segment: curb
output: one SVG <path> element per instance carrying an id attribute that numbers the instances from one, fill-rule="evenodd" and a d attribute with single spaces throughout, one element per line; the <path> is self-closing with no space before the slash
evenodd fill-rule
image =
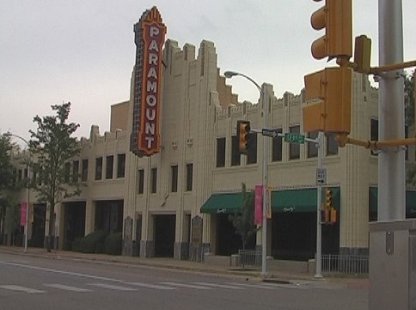
<path id="1" fill-rule="evenodd" d="M 14 247 L 0 246 L 0 253 L 4 253 L 23 256 L 40 257 L 48 259 L 81 261 L 90 263 L 109 264 L 115 264 L 128 267 L 136 267 L 157 268 L 174 270 L 178 270 L 222 276 L 229 276 L 242 277 L 266 283 L 283 284 L 295 284 L 301 282 L 306 282 L 315 283 L 322 280 L 330 285 L 341 285 L 347 288 L 369 288 L 368 279 L 350 279 L 327 277 L 318 280 L 308 274 L 303 274 L 291 273 L 283 271 L 279 272 L 273 272 L 264 277 L 262 276 L 260 271 L 251 269 L 247 270 L 236 269 L 231 267 L 217 266 L 200 262 L 180 261 L 169 257 L 169 261 L 156 258 L 143 258 L 127 256 L 115 256 L 103 254 L 92 254 L 54 250 L 48 252 L 44 249 L 30 248 L 25 253 L 23 248 Z"/>

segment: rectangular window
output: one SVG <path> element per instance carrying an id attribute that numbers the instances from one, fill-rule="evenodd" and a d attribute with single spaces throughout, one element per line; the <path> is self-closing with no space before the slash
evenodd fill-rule
<path id="1" fill-rule="evenodd" d="M 177 192 L 178 186 L 178 165 L 175 165 L 171 166 L 171 192 Z"/>
<path id="2" fill-rule="evenodd" d="M 28 168 L 25 168 L 24 171 L 24 180 L 25 182 L 29 182 Z"/>
<path id="3" fill-rule="evenodd" d="M 373 141 L 378 141 L 378 120 L 374 119 L 371 119 L 371 122 L 370 127 L 371 125 L 370 132 L 370 140 Z M 372 156 L 373 155 L 377 156 L 378 153 L 372 150 L 371 151 L 370 150 Z"/>
<path id="4" fill-rule="evenodd" d="M 253 164 L 257 163 L 257 133 L 250 133 L 249 136 L 249 144 L 247 158 L 247 164 Z M 265 142 L 268 143 L 268 141 Z"/>
<path id="5" fill-rule="evenodd" d="M 68 162 L 66 162 L 64 166 L 64 182 L 68 183 L 70 180 L 70 163 Z"/>
<path id="6" fill-rule="evenodd" d="M 103 159 L 102 157 L 98 157 L 97 159 L 96 157 L 95 174 L 95 180 L 101 180 L 102 178 L 102 171 Z"/>
<path id="7" fill-rule="evenodd" d="M 125 176 L 125 168 L 126 154 L 118 154 L 117 157 L 117 178 L 124 178 Z"/>
<path id="8" fill-rule="evenodd" d="M 291 160 L 296 159 L 300 159 L 300 144 L 298 143 L 290 143 L 289 146 L 289 159 Z M 300 127 L 298 124 L 297 126 L 293 126 L 289 128 L 289 132 L 291 133 L 295 133 L 299 134 L 300 132 Z"/>
<path id="9" fill-rule="evenodd" d="M 36 183 L 37 181 L 37 172 L 36 171 L 32 171 L 32 184 L 38 184 Z"/>
<path id="10" fill-rule="evenodd" d="M 15 169 L 13 169 L 13 186 L 16 186 L 17 178 L 17 170 Z"/>
<path id="11" fill-rule="evenodd" d="M 37 183 L 39 186 L 42 185 L 43 181 L 44 183 L 45 175 L 44 169 L 43 167 L 39 167 L 38 174 L 39 174 L 38 178 L 38 182 Z"/>
<path id="12" fill-rule="evenodd" d="M 216 160 L 216 167 L 225 167 L 225 157 L 226 143 L 226 139 L 225 137 L 223 138 L 217 138 L 217 150 L 216 155 L 217 153 Z"/>
<path id="13" fill-rule="evenodd" d="M 151 193 L 156 193 L 157 191 L 157 168 L 152 168 L 151 171 Z"/>
<path id="14" fill-rule="evenodd" d="M 115 156 L 111 155 L 106 157 L 106 179 L 112 179 L 113 177 L 113 173 L 114 157 Z"/>
<path id="15" fill-rule="evenodd" d="M 281 136 L 277 136 L 273 138 L 272 139 L 272 160 L 273 162 L 278 161 L 282 161 L 283 144 Z M 282 133 L 282 129 L 278 129 L 278 133 Z"/>
<path id="16" fill-rule="evenodd" d="M 143 169 L 139 169 L 138 172 L 138 181 L 137 179 L 138 187 L 138 194 L 143 194 L 144 192 L 144 171 Z"/>
<path id="17" fill-rule="evenodd" d="M 326 138 L 326 155 L 328 156 L 333 155 L 337 155 L 338 153 L 338 144 L 336 140 L 336 134 L 334 133 L 327 133 L 325 134 Z"/>
<path id="18" fill-rule="evenodd" d="M 77 160 L 75 161 L 73 161 L 72 170 L 72 178 L 73 182 L 78 182 L 79 174 L 79 161 Z"/>
<path id="19" fill-rule="evenodd" d="M 82 166 L 81 170 L 82 168 L 81 177 L 81 181 L 86 182 L 88 179 L 88 159 L 84 159 L 83 161 L 82 159 Z"/>
<path id="20" fill-rule="evenodd" d="M 232 136 L 232 141 L 231 160 L 231 166 L 239 166 L 241 163 L 241 157 L 239 151 L 239 141 L 237 140 L 237 136 Z"/>
<path id="21" fill-rule="evenodd" d="M 193 164 L 187 164 L 186 167 L 186 191 L 192 191 L 193 175 Z"/>
<path id="22" fill-rule="evenodd" d="M 18 171 L 18 182 L 22 181 L 22 174 L 23 172 L 20 168 Z"/>
<path id="23" fill-rule="evenodd" d="M 318 156 L 318 144 L 310 142 L 306 142 L 307 146 L 307 158 L 313 158 Z M 318 136 L 318 132 L 311 132 L 308 134 L 308 138 L 313 139 L 317 139 Z"/>

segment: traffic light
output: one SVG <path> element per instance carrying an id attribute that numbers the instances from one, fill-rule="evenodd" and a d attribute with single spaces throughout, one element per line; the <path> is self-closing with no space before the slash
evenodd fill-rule
<path id="1" fill-rule="evenodd" d="M 303 128 L 304 132 L 314 132 L 318 131 L 349 134 L 351 126 L 351 110 L 352 88 L 352 78 L 353 70 L 348 67 L 332 67 L 304 76 L 305 88 L 305 99 L 307 103 L 303 108 Z"/>
<path id="2" fill-rule="evenodd" d="M 355 71 L 362 73 L 368 74 L 370 71 L 371 49 L 371 39 L 364 35 L 362 35 L 355 38 L 354 62 L 355 67 Z"/>
<path id="3" fill-rule="evenodd" d="M 239 145 L 239 152 L 242 154 L 248 154 L 249 143 L 250 131 L 250 122 L 241 120 L 237 122 L 237 138 Z"/>
<path id="4" fill-rule="evenodd" d="M 325 224 L 335 224 L 337 221 L 337 212 L 333 205 L 333 200 L 332 191 L 330 188 L 326 188 L 325 191 L 325 198 L 323 206 L 322 215 L 322 223 Z"/>
<path id="5" fill-rule="evenodd" d="M 329 209 L 328 210 L 332 208 L 333 207 L 332 190 L 328 188 L 326 188 L 325 193 L 325 209 Z"/>
<path id="6" fill-rule="evenodd" d="M 311 17 L 311 25 L 316 31 L 325 28 L 325 35 L 316 40 L 312 43 L 311 50 L 312 54 L 315 59 L 321 59 L 327 57 L 330 59 L 337 58 L 348 60 L 352 55 L 352 0 L 325 0 L 325 6 L 314 12 Z M 313 0 L 319 2 L 320 0 Z"/>
<path id="7" fill-rule="evenodd" d="M 335 224 L 337 221 L 337 213 L 336 209 L 332 207 L 330 210 L 330 214 L 329 223 L 331 224 Z"/>

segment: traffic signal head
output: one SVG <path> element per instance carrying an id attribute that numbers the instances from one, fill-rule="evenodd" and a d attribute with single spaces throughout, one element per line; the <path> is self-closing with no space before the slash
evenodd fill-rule
<path id="1" fill-rule="evenodd" d="M 313 132 L 318 131 L 338 133 L 349 133 L 351 125 L 352 71 L 350 67 L 335 67 L 326 69 L 304 76 L 305 88 L 305 100 L 308 104 L 303 107 L 303 126 L 304 132 Z"/>
<path id="2" fill-rule="evenodd" d="M 332 194 L 332 190 L 328 188 L 325 191 L 325 209 L 329 210 L 331 209 L 333 205 Z"/>
<path id="3" fill-rule="evenodd" d="M 362 73 L 368 74 L 370 71 L 371 49 L 371 39 L 364 35 L 355 38 L 354 62 L 355 66 L 355 71 Z"/>
<path id="4" fill-rule="evenodd" d="M 314 12 L 311 17 L 311 25 L 316 31 L 325 28 L 325 35 L 313 42 L 311 48 L 312 55 L 316 59 L 321 59 L 327 57 L 330 59 L 335 58 L 339 58 L 347 60 L 352 56 L 352 0 L 325 0 L 325 6 Z M 313 0 L 319 2 L 320 0 Z"/>
<path id="5" fill-rule="evenodd" d="M 237 122 L 237 138 L 239 145 L 239 152 L 243 154 L 248 154 L 249 143 L 250 129 L 250 122 L 241 120 Z"/>

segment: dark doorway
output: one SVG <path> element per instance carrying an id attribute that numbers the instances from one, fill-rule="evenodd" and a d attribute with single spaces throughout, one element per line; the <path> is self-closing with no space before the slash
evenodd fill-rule
<path id="1" fill-rule="evenodd" d="M 242 243 L 241 236 L 235 233 L 235 229 L 232 223 L 229 219 L 229 214 L 216 214 L 216 232 L 217 240 L 216 255 L 228 256 L 234 254 L 238 253 L 238 249 L 242 249 Z M 256 240 L 254 233 L 247 241 L 246 249 L 254 249 Z"/>
<path id="2" fill-rule="evenodd" d="M 154 218 L 154 230 L 155 252 L 155 257 L 174 257 L 174 252 L 175 232 L 176 216 L 174 215 L 155 215 Z"/>
<path id="3" fill-rule="evenodd" d="M 75 202 L 71 203 L 66 203 L 63 205 L 64 209 L 64 250 L 72 250 L 72 244 L 75 240 L 79 238 L 84 237 L 85 233 L 85 217 L 86 209 L 85 202 Z"/>
<path id="4" fill-rule="evenodd" d="M 309 213 L 279 212 L 272 215 L 272 257 L 279 259 L 302 260 L 307 260 L 314 257 L 316 245 L 316 213 Z"/>
<path id="5" fill-rule="evenodd" d="M 30 240 L 29 241 L 29 245 L 32 247 L 44 247 L 45 235 L 45 231 L 46 209 L 46 204 L 34 204 L 33 207 L 32 231 L 32 235 Z"/>
<path id="6" fill-rule="evenodd" d="M 95 230 L 102 230 L 108 232 L 122 232 L 123 222 L 123 200 L 116 200 L 112 201 L 95 201 L 96 208 L 95 221 Z"/>
<path id="7" fill-rule="evenodd" d="M 272 256 L 277 259 L 297 260 L 304 261 L 315 257 L 316 247 L 316 212 L 280 212 L 278 213 L 273 213 L 272 220 Z M 322 254 L 338 254 L 339 250 L 339 220 L 334 225 L 322 225 Z"/>

